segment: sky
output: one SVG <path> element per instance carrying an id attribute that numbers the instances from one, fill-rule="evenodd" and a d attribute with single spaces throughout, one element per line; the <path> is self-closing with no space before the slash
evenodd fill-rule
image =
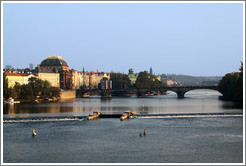
<path id="1" fill-rule="evenodd" d="M 120 72 L 127 73 L 130 68 L 133 68 L 134 72 L 147 71 L 152 67 L 153 73 L 158 74 L 166 73 L 173 74 L 182 74 L 196 76 L 221 76 L 238 70 L 243 60 L 243 3 L 238 3 L 6 3 L 3 4 L 3 67 L 10 65 L 15 68 L 28 68 L 30 63 L 37 65 L 48 56 L 62 56 L 64 60 L 68 63 L 70 69 L 81 71 L 84 67 L 86 71 Z"/>

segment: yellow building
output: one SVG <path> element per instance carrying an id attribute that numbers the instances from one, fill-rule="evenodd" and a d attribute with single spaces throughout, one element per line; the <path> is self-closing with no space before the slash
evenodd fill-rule
<path id="1" fill-rule="evenodd" d="M 5 72 L 6 77 L 8 80 L 8 87 L 14 87 L 15 83 L 16 82 L 17 82 L 21 85 L 26 84 L 28 84 L 28 79 L 32 77 L 37 77 L 36 75 L 27 73 L 9 73 Z"/>
<path id="2" fill-rule="evenodd" d="M 82 75 L 83 79 L 83 85 L 84 83 L 86 87 L 89 88 L 89 87 L 93 89 L 94 88 L 98 88 L 98 85 L 103 78 L 107 78 L 109 81 L 110 77 L 110 73 L 98 72 L 86 72 L 81 74 L 84 74 Z M 91 87 L 88 85 L 91 84 Z"/>
<path id="3" fill-rule="evenodd" d="M 44 73 L 40 72 L 39 74 L 38 72 L 38 78 L 42 80 L 48 80 L 46 81 L 50 82 L 51 86 L 56 87 L 60 87 L 60 77 L 59 73 Z"/>
<path id="4" fill-rule="evenodd" d="M 129 74 L 128 76 L 129 80 L 130 78 L 131 84 L 135 84 L 138 77 L 139 73 L 134 74 L 133 72 L 133 74 Z"/>
<path id="5" fill-rule="evenodd" d="M 157 78 L 156 79 L 159 81 L 161 81 L 161 76 L 159 75 L 155 77 Z"/>

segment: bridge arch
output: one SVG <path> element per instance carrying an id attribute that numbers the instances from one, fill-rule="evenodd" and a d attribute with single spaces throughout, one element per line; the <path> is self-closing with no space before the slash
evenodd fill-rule
<path id="1" fill-rule="evenodd" d="M 187 91 L 184 95 L 186 95 L 183 97 L 192 97 L 192 95 L 196 96 L 197 95 L 206 96 L 210 96 L 215 95 L 215 96 L 219 95 L 218 96 L 222 95 L 218 90 L 212 89 L 195 89 Z"/>
<path id="2" fill-rule="evenodd" d="M 176 93 L 178 98 L 184 98 L 186 93 L 194 90 L 211 90 L 219 92 L 218 89 L 218 87 L 216 86 L 192 86 L 188 87 L 189 86 L 185 87 L 170 87 L 166 90 L 172 91 Z"/>

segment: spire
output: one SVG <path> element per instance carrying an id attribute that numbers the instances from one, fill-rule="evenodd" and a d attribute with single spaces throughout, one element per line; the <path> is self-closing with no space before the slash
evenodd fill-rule
<path id="1" fill-rule="evenodd" d="M 149 74 L 152 75 L 153 74 L 152 67 L 150 67 Z"/>

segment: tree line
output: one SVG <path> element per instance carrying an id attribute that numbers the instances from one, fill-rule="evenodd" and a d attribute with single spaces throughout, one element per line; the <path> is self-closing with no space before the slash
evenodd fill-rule
<path id="1" fill-rule="evenodd" d="M 29 78 L 28 83 L 29 84 L 25 84 L 21 85 L 17 82 L 16 81 L 14 87 L 8 87 L 8 80 L 6 77 L 5 73 L 3 73 L 3 97 L 6 99 L 10 97 L 14 98 L 15 100 L 17 99 L 30 100 L 39 98 L 42 99 L 53 98 L 55 97 L 56 98 L 60 97 L 60 89 L 55 87 L 52 87 L 50 83 L 46 80 L 42 80 L 34 77 Z"/>
<path id="2" fill-rule="evenodd" d="M 146 71 L 141 71 L 143 72 L 140 72 L 137 78 L 135 83 L 133 84 L 131 84 L 131 80 L 129 78 L 127 74 L 119 73 L 111 73 L 110 78 L 111 81 L 112 79 L 112 88 L 115 89 L 124 89 L 131 88 L 144 89 L 159 88 L 166 87 L 166 84 L 158 80 L 155 75 L 150 74 Z"/>
<path id="3" fill-rule="evenodd" d="M 240 72 L 237 72 L 229 73 L 224 76 L 219 83 L 218 88 L 219 88 L 219 92 L 223 94 L 223 95 L 222 99 L 225 100 L 235 101 L 243 103 L 243 63 L 241 63 L 241 67 L 239 68 Z"/>

